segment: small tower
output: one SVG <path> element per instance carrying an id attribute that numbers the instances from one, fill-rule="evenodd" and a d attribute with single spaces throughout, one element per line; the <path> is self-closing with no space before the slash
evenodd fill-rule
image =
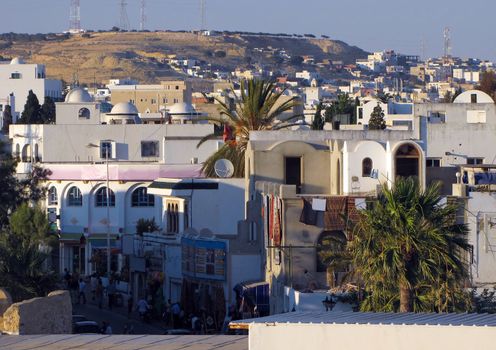
<path id="1" fill-rule="evenodd" d="M 120 16 L 119 27 L 121 30 L 128 31 L 130 28 L 130 24 L 129 19 L 127 13 L 127 4 L 128 4 L 126 0 L 119 0 L 120 12 Z"/>
<path id="2" fill-rule="evenodd" d="M 69 32 L 72 33 L 79 33 L 81 32 L 80 11 L 80 0 L 71 0 L 70 6 L 69 27 Z"/>
<path id="3" fill-rule="evenodd" d="M 145 30 L 146 24 L 146 0 L 141 0 L 140 17 L 140 30 L 143 31 Z"/>

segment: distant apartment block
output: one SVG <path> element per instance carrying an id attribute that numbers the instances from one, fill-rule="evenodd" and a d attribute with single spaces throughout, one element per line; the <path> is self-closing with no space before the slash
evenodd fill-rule
<path id="1" fill-rule="evenodd" d="M 121 85 L 109 86 L 111 93 L 111 103 L 114 105 L 124 102 L 128 102 L 134 104 L 140 113 L 158 113 L 167 109 L 174 104 L 181 103 L 191 104 L 192 89 L 190 81 L 174 80 L 169 81 L 163 81 L 159 84 L 149 85 Z"/>

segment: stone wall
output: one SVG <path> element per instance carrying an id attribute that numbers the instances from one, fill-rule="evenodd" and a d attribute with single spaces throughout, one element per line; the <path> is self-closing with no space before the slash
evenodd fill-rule
<path id="1" fill-rule="evenodd" d="M 1 288 L 0 289 L 0 319 L 5 312 L 12 304 L 12 299 L 9 293 L 5 289 Z"/>
<path id="2" fill-rule="evenodd" d="M 3 315 L 3 332 L 10 334 L 30 335 L 35 334 L 70 334 L 72 331 L 72 306 L 70 296 L 68 291 L 55 291 L 43 298 L 36 298 L 13 304 L 7 309 Z"/>

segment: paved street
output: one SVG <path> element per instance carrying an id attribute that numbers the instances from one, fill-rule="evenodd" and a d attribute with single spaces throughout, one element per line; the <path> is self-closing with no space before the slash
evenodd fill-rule
<path id="1" fill-rule="evenodd" d="M 106 308 L 100 309 L 89 298 L 88 303 L 84 305 L 73 305 L 73 314 L 80 314 L 86 316 L 90 320 L 98 322 L 100 325 L 103 321 L 110 322 L 114 334 L 124 334 L 124 329 L 125 325 L 134 327 L 134 334 L 164 334 L 165 330 L 163 323 L 156 321 L 152 323 L 145 323 L 140 320 L 137 312 L 133 311 L 130 320 L 127 316 L 127 309 L 123 307 L 116 307 L 111 310 Z"/>

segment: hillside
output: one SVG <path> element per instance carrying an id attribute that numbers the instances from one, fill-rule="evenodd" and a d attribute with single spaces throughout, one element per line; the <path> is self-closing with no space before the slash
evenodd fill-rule
<path id="1" fill-rule="evenodd" d="M 252 62 L 252 49 L 258 48 L 283 49 L 290 55 L 312 55 L 318 60 L 326 59 L 339 60 L 349 63 L 356 59 L 365 57 L 367 53 L 359 48 L 350 46 L 343 42 L 325 39 L 281 37 L 231 34 L 219 36 L 199 36 L 193 33 L 183 32 L 105 32 L 86 35 L 68 36 L 53 40 L 15 40 L 0 40 L 0 54 L 6 59 L 19 56 L 29 62 L 46 64 L 48 77 L 60 79 L 70 82 L 77 76 L 80 82 L 88 84 L 106 82 L 111 78 L 133 77 L 144 83 L 158 82 L 161 78 L 181 75 L 162 62 L 171 55 L 198 59 L 211 63 L 212 67 L 229 71 Z M 272 65 L 277 67 L 277 63 L 272 63 L 269 56 L 261 57 L 263 65 Z M 225 52 L 225 57 L 218 57 L 217 52 Z M 295 67 L 284 67 L 290 70 Z"/>

